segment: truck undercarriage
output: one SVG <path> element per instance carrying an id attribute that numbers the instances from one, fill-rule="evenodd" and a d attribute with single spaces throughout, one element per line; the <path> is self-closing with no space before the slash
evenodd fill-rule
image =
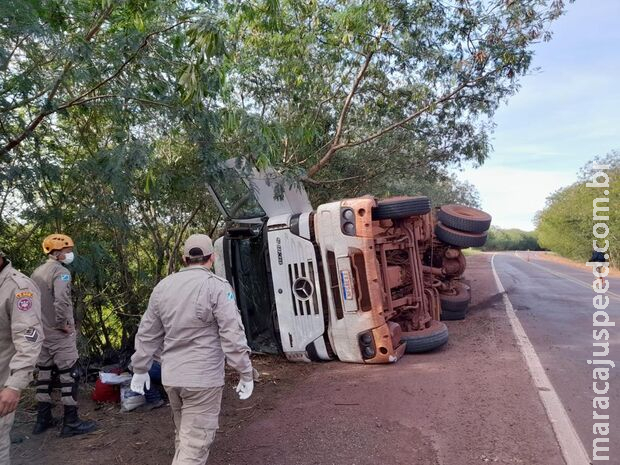
<path id="1" fill-rule="evenodd" d="M 447 327 L 439 321 L 445 315 L 459 319 L 469 303 L 469 288 L 459 279 L 465 269 L 465 259 L 460 248 L 484 242 L 490 219 L 484 212 L 461 206 L 447 206 L 433 212 L 428 197 L 399 197 L 381 200 L 368 196 L 326 203 L 313 210 L 302 188 L 284 190 L 279 200 L 275 195 L 277 177 L 255 171 L 244 181 L 248 192 L 236 191 L 240 199 L 223 202 L 222 195 L 212 186 L 212 194 L 229 219 L 224 235 L 216 243 L 220 274 L 226 277 L 234 287 L 249 343 L 253 351 L 269 353 L 283 352 L 291 361 L 338 360 L 359 363 L 388 363 L 397 361 L 404 354 L 428 351 L 443 345 L 448 339 Z M 260 204 L 259 214 L 252 217 L 234 218 L 224 204 L 233 205 L 237 211 L 243 211 L 248 200 L 253 202 L 251 212 L 257 212 L 256 203 Z"/>

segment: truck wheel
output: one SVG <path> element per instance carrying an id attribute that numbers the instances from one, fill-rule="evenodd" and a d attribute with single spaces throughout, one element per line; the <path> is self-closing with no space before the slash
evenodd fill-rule
<path id="1" fill-rule="evenodd" d="M 448 329 L 445 324 L 437 321 L 433 321 L 430 327 L 423 330 L 403 333 L 401 341 L 406 343 L 406 353 L 421 353 L 430 351 L 440 347 L 448 341 Z"/>
<path id="2" fill-rule="evenodd" d="M 486 243 L 487 237 L 487 232 L 475 233 L 460 231 L 446 226 L 440 222 L 438 222 L 435 228 L 435 234 L 439 240 L 449 245 L 457 247 L 481 247 Z"/>
<path id="3" fill-rule="evenodd" d="M 485 212 L 474 208 L 461 205 L 451 204 L 441 206 L 437 214 L 437 219 L 447 226 L 461 231 L 473 233 L 482 233 L 489 229 L 491 222 L 491 216 Z"/>
<path id="4" fill-rule="evenodd" d="M 471 295 L 466 285 L 460 282 L 458 282 L 453 285 L 454 290 L 452 293 L 448 294 L 439 293 L 442 310 L 457 311 L 465 310 L 468 306 L 471 300 Z"/>
<path id="5" fill-rule="evenodd" d="M 409 217 L 427 214 L 431 211 L 431 203 L 428 197 L 422 196 L 416 197 L 396 197 L 378 201 L 377 206 L 372 209 L 372 220 L 395 219 L 401 219 Z"/>
<path id="6" fill-rule="evenodd" d="M 460 282 L 456 282 L 453 287 L 454 291 L 450 294 L 439 294 L 442 309 L 441 316 L 441 320 L 448 321 L 464 319 L 471 299 L 470 291 L 466 285 Z"/>
<path id="7" fill-rule="evenodd" d="M 441 317 L 441 321 L 451 321 L 464 320 L 466 316 L 467 312 L 467 308 L 464 309 L 459 311 L 443 310 L 442 308 Z"/>

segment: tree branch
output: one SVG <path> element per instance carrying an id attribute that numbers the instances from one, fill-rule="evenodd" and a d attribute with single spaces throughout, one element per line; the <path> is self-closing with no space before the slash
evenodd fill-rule
<path id="1" fill-rule="evenodd" d="M 301 181 L 315 186 L 338 183 L 353 180 L 363 178 L 367 176 L 357 175 L 359 176 L 355 176 L 330 180 L 317 180 L 307 177 L 302 177 Z"/>
<path id="2" fill-rule="evenodd" d="M 465 88 L 470 86 L 488 77 L 488 76 L 496 71 L 495 70 L 491 72 L 478 77 L 472 81 L 467 81 L 458 86 L 449 93 L 434 101 L 426 105 L 411 115 L 378 131 L 370 136 L 361 140 L 342 144 L 341 148 L 349 148 L 361 145 L 367 143 L 380 137 L 389 132 L 406 124 L 415 118 L 426 112 L 433 107 L 452 99 L 454 97 Z"/>
<path id="3" fill-rule="evenodd" d="M 359 70 L 352 86 L 346 98 L 340 113 L 335 132 L 331 145 L 327 152 L 318 163 L 309 169 L 307 178 L 311 178 L 330 161 L 334 154 L 339 150 L 340 142 L 345 121 L 348 114 L 354 97 L 361 83 L 365 76 L 373 56 L 376 52 L 376 47 L 381 39 L 383 32 L 382 26 L 378 35 L 375 39 L 375 47 L 366 54 L 363 62 Z"/>
<path id="4" fill-rule="evenodd" d="M 109 94 L 105 94 L 82 99 L 78 102 L 64 104 L 58 107 L 56 111 L 66 109 L 75 106 L 84 104 L 96 100 L 117 98 L 127 100 L 131 100 L 140 102 L 146 104 L 157 106 L 163 106 L 167 108 L 173 108 L 173 106 L 165 103 L 134 97 L 125 96 L 121 95 Z"/>
<path id="5" fill-rule="evenodd" d="M 504 67 L 500 67 L 493 70 L 474 79 L 470 80 L 464 82 L 448 93 L 437 99 L 427 104 L 412 114 L 407 117 L 384 128 L 365 138 L 357 141 L 334 144 L 330 147 L 322 158 L 308 170 L 307 178 L 312 178 L 319 171 L 327 165 L 335 154 L 342 149 L 355 147 L 372 141 L 406 124 L 412 120 L 427 112 L 432 108 L 453 98 L 465 88 L 473 85 L 485 79 L 491 75 L 500 71 Z"/>
<path id="6" fill-rule="evenodd" d="M 13 56 L 17 50 L 30 36 L 30 34 L 28 34 L 21 38 L 16 41 L 15 45 L 11 51 L 6 59 L 5 65 L 4 66 L 1 70 L 1 71 L 6 72 L 9 66 L 11 60 Z"/>
<path id="7" fill-rule="evenodd" d="M 0 114 L 7 113 L 23 106 L 27 105 L 46 94 L 50 90 L 46 88 L 38 93 L 28 98 L 17 103 L 15 103 L 8 107 L 4 108 L 0 110 Z"/>
<path id="8" fill-rule="evenodd" d="M 179 249 L 182 238 L 187 228 L 193 220 L 194 218 L 203 207 L 203 203 L 201 201 L 198 206 L 194 209 L 190 216 L 182 226 L 177 237 L 174 245 L 169 257 L 168 266 L 168 274 L 172 274 L 176 255 L 176 253 Z"/>
<path id="9" fill-rule="evenodd" d="M 65 108 L 71 106 L 79 105 L 82 100 L 120 75 L 126 66 L 135 60 L 139 54 L 148 44 L 151 38 L 157 35 L 165 33 L 179 26 L 188 22 L 188 20 L 184 20 L 176 23 L 168 27 L 161 30 L 151 32 L 145 36 L 140 45 L 129 58 L 124 61 L 114 73 L 88 90 L 84 92 L 77 97 L 61 106 L 61 108 Z"/>
<path id="10" fill-rule="evenodd" d="M 81 104 L 90 100 L 86 98 L 100 88 L 120 75 L 124 68 L 131 63 L 148 44 L 150 39 L 158 34 L 162 34 L 190 21 L 188 20 L 183 20 L 161 30 L 152 32 L 145 36 L 141 44 L 128 59 L 124 61 L 114 73 L 88 90 L 69 101 L 55 108 L 41 111 L 37 116 L 26 128 L 20 135 L 10 141 L 0 149 L 0 161 L 7 157 L 8 153 L 25 139 L 31 135 L 35 128 L 39 126 L 46 117 L 62 109 Z M 64 75 L 71 68 L 71 61 L 64 67 L 63 71 L 55 83 L 48 97 L 47 102 L 50 103 L 58 89 Z M 87 35 L 91 37 L 99 30 L 101 24 L 94 26 Z"/>

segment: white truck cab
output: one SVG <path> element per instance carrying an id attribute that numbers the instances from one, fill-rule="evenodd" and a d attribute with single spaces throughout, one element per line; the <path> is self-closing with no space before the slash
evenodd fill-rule
<path id="1" fill-rule="evenodd" d="M 319 266 L 312 222 L 313 210 L 303 186 L 284 186 L 284 180 L 271 170 L 261 171 L 247 168 L 237 160 L 229 160 L 223 170 L 222 182 L 210 187 L 211 194 L 229 222 L 224 235 L 215 242 L 218 266 L 216 272 L 229 280 L 242 300 L 239 304 L 246 328 L 255 328 L 257 319 L 273 326 L 268 332 L 266 327 L 258 334 L 248 334 L 249 343 L 254 351 L 273 351 L 274 341 L 264 337 L 266 333 L 276 337 L 278 346 L 288 359 L 296 361 L 332 360 L 326 336 L 326 319 Z M 251 242 L 258 242 L 262 249 L 260 253 L 251 253 Z M 247 281 L 264 281 L 264 285 L 254 289 Z M 251 271 L 245 273 L 239 269 L 239 259 Z M 248 309 L 243 301 L 260 302 Z M 243 274 L 250 279 L 240 279 Z M 251 296 L 257 292 L 262 296 Z"/>
<path id="2" fill-rule="evenodd" d="M 289 183 L 271 169 L 259 171 L 239 160 L 229 160 L 222 168 L 218 182 L 210 185 L 210 192 L 227 221 L 224 235 L 215 242 L 217 273 L 227 279 L 234 288 L 250 346 L 254 352 L 283 353 L 291 361 L 314 361 L 338 359 L 342 361 L 371 364 L 395 362 L 405 354 L 429 351 L 446 344 L 448 337 L 447 327 L 439 321 L 443 307 L 460 319 L 470 301 L 469 288 L 459 281 L 466 265 L 460 248 L 484 244 L 491 217 L 470 207 L 449 206 L 439 211 L 441 222 L 432 213 L 429 199 L 423 196 L 394 198 L 379 200 L 371 196 L 340 200 L 320 205 L 315 212 L 302 185 Z"/>

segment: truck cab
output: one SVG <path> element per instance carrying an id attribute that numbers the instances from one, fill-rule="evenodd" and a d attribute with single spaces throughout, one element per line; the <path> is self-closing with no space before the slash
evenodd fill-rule
<path id="1" fill-rule="evenodd" d="M 322 273 L 316 245 L 313 221 L 314 212 L 303 187 L 286 185 L 285 180 L 271 170 L 260 171 L 247 167 L 237 160 L 229 160 L 222 169 L 219 182 L 210 186 L 211 194 L 227 221 L 223 236 L 215 241 L 216 259 L 216 272 L 227 279 L 234 288 L 250 346 L 254 352 L 273 353 L 283 352 L 289 360 L 298 361 L 330 360 L 334 358 L 327 337 L 326 297 L 323 292 Z"/>
<path id="2" fill-rule="evenodd" d="M 468 288 L 459 281 L 466 265 L 459 247 L 486 239 L 486 233 L 463 232 L 437 223 L 428 198 L 422 196 L 379 199 L 369 196 L 330 202 L 313 209 L 302 185 L 290 183 L 271 169 L 260 171 L 239 160 L 229 160 L 222 168 L 218 181 L 210 185 L 210 192 L 227 221 L 223 236 L 215 242 L 217 273 L 227 279 L 235 290 L 250 347 L 257 353 L 283 353 L 291 361 L 323 361 L 335 359 L 358 363 L 394 363 L 405 354 L 432 350 L 448 342 L 448 329 L 440 320 L 443 304 L 469 303 Z M 447 243 L 438 239 L 435 232 L 438 226 Z"/>

